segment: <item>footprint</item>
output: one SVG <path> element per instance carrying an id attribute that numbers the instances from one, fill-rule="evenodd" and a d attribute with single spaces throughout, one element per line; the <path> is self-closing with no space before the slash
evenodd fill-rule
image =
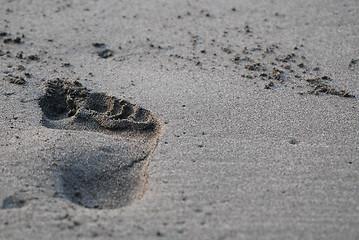
<path id="1" fill-rule="evenodd" d="M 160 124 L 149 111 L 123 100 L 101 93 L 93 93 L 85 88 L 78 82 L 71 82 L 57 79 L 57 80 L 47 82 L 45 95 L 39 101 L 43 114 L 42 124 L 51 129 L 73 130 L 82 132 L 73 132 L 67 141 L 70 146 L 66 152 L 58 152 L 56 162 L 56 186 L 59 196 L 63 196 L 75 203 L 90 208 L 118 208 L 129 204 L 136 199 L 141 198 L 146 189 L 147 177 L 146 173 L 150 158 L 157 144 L 160 130 Z"/>
<path id="2" fill-rule="evenodd" d="M 149 111 L 123 100 L 101 93 L 92 93 L 85 88 L 78 82 L 70 82 L 57 79 L 59 80 L 47 82 L 46 94 L 40 100 L 40 106 L 44 114 L 43 125 L 50 128 L 72 130 L 85 130 L 101 132 L 105 132 L 109 134 L 132 131 L 150 134 L 156 134 L 159 127 L 158 123 Z"/>

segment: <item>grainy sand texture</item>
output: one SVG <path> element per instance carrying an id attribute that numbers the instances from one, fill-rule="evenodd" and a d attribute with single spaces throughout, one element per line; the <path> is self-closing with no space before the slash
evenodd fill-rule
<path id="1" fill-rule="evenodd" d="M 0 239 L 307 239 L 359 239 L 359 1 L 310 0 L 166 1 L 70 0 L 48 1 L 2 0 L 0 7 Z"/>

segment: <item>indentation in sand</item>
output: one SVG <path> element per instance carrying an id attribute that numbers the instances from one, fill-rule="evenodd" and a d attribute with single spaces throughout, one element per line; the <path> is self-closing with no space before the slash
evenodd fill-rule
<path id="1" fill-rule="evenodd" d="M 160 125 L 149 111 L 121 99 L 101 93 L 93 93 L 85 88 L 78 82 L 71 82 L 57 79 L 57 80 L 47 82 L 45 95 L 39 101 L 43 114 L 42 124 L 48 128 L 66 130 L 75 130 L 80 132 L 71 135 L 80 136 L 82 131 L 91 132 L 97 132 L 91 140 L 91 146 L 81 145 L 80 141 L 72 140 L 77 151 L 64 152 L 62 159 L 56 159 L 60 163 L 56 170 L 57 174 L 57 191 L 63 196 L 75 203 L 90 208 L 115 208 L 127 205 L 142 196 L 146 189 L 147 177 L 146 173 L 150 158 L 157 144 L 160 129 Z M 110 144 L 105 146 L 95 137 L 107 134 Z"/>
<path id="2" fill-rule="evenodd" d="M 18 192 L 8 197 L 3 200 L 1 208 L 4 209 L 22 208 L 23 207 L 30 201 L 34 199 L 36 199 L 36 197 L 30 197 L 25 194 L 26 193 L 20 193 Z"/>

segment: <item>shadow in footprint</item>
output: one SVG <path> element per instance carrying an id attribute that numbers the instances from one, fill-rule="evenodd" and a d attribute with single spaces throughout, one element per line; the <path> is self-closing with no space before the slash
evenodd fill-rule
<path id="1" fill-rule="evenodd" d="M 60 154 L 59 165 L 56 170 L 58 183 L 57 188 L 61 195 L 75 203 L 90 208 L 116 208 L 127 205 L 142 196 L 146 188 L 147 178 L 147 168 L 151 156 L 157 144 L 160 129 L 160 125 L 149 111 L 123 100 L 101 93 L 93 93 L 81 86 L 80 82 L 70 82 L 57 79 L 57 80 L 47 82 L 45 95 L 39 101 L 43 114 L 42 124 L 46 127 L 56 129 L 85 131 L 74 136 L 71 145 L 76 152 L 70 151 Z M 100 135 L 102 139 L 106 136 L 107 142 L 111 142 L 111 146 L 105 145 L 95 139 Z M 86 135 L 91 135 L 92 141 L 85 143 L 82 137 Z M 90 134 L 97 131 L 98 135 Z"/>
<path id="2" fill-rule="evenodd" d="M 44 114 L 43 125 L 50 128 L 73 130 L 84 130 L 105 132 L 109 134 L 116 133 L 120 133 L 125 131 L 134 133 L 138 132 L 157 135 L 159 125 L 152 115 L 149 111 L 123 100 L 118 99 L 112 96 L 108 96 L 104 93 L 92 93 L 85 88 L 83 88 L 79 82 L 71 82 L 60 80 L 56 80 L 47 82 L 46 94 L 40 100 L 40 106 Z"/>

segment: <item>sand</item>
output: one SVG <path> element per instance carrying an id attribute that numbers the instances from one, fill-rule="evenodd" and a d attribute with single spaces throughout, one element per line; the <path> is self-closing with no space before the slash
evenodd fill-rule
<path id="1" fill-rule="evenodd" d="M 321 239 L 359 239 L 359 113 L 358 109 L 359 83 L 359 2 L 354 0 L 336 1 L 286 1 L 282 0 L 230 1 L 47 1 L 3 1 L 0 7 L 0 107 L 0 182 L 0 239 Z"/>

